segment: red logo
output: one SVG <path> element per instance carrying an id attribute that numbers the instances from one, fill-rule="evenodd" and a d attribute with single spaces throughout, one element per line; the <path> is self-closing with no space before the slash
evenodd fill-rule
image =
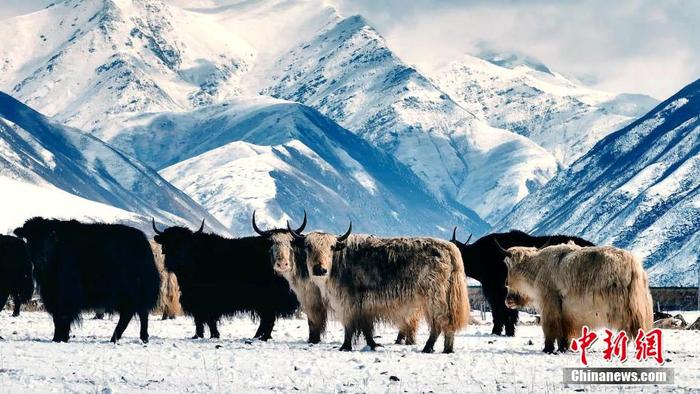
<path id="1" fill-rule="evenodd" d="M 645 333 L 641 328 L 638 332 L 635 338 L 635 358 L 639 361 L 644 361 L 650 359 L 654 360 L 659 364 L 663 364 L 662 345 L 662 331 L 657 328 Z M 624 363 L 628 358 L 627 346 L 630 339 L 628 335 L 625 331 L 620 331 L 616 333 L 608 329 L 604 329 L 605 336 L 603 340 L 605 347 L 602 358 L 610 363 L 614 358 Z M 590 330 L 588 326 L 583 326 L 581 337 L 572 340 L 570 350 L 581 353 L 580 359 L 583 365 L 588 365 L 587 350 L 595 343 L 598 338 L 597 334 Z"/>

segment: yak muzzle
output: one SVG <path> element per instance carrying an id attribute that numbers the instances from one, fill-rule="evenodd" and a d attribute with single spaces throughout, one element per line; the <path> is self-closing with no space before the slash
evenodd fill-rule
<path id="1" fill-rule="evenodd" d="M 290 270 L 290 264 L 286 262 L 276 262 L 274 265 L 274 269 L 279 272 L 286 272 Z"/>
<path id="2" fill-rule="evenodd" d="M 323 276 L 327 274 L 327 270 L 319 265 L 315 265 L 317 266 L 313 266 L 312 271 L 313 275 L 316 276 Z"/>

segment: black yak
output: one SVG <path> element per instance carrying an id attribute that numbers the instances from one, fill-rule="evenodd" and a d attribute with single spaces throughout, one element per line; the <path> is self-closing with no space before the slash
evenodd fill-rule
<path id="1" fill-rule="evenodd" d="M 231 239 L 203 232 L 204 224 L 195 232 L 183 227 L 171 227 L 162 231 L 158 230 L 153 221 L 153 229 L 156 233 L 154 240 L 162 246 L 162 252 L 165 256 L 165 268 L 176 275 L 181 292 L 180 301 L 183 312 L 194 317 L 196 329 L 194 338 L 202 338 L 204 334 L 204 323 L 209 327 L 211 339 L 220 337 L 217 324 L 221 317 L 244 313 L 248 313 L 259 318 L 260 322 L 254 337 L 261 340 L 270 340 L 276 318 L 292 316 L 300 305 L 285 279 L 275 274 L 271 265 L 269 252 L 272 242 L 265 237 L 254 236 Z"/>
<path id="2" fill-rule="evenodd" d="M 303 236 L 290 230 L 293 236 L 303 242 L 306 255 L 307 269 L 312 279 L 344 325 L 345 337 L 340 351 L 352 350 L 352 339 L 360 332 L 372 350 L 378 345 L 373 338 L 374 323 L 378 321 L 386 321 L 402 326 L 419 312 L 424 315 L 430 329 L 430 335 L 423 349 L 426 353 L 432 352 L 438 336 L 444 334 L 444 353 L 453 353 L 454 333 L 469 323 L 469 302 L 463 266 L 458 250 L 452 243 L 432 238 L 385 238 L 363 235 L 351 235 L 352 225 L 343 236 L 316 232 Z"/>
<path id="3" fill-rule="evenodd" d="M 120 317 L 111 340 L 115 342 L 119 340 L 134 314 L 138 314 L 141 326 L 140 337 L 143 342 L 148 342 L 148 315 L 158 302 L 160 279 L 149 243 L 144 233 L 137 229 L 117 224 L 85 224 L 74 220 L 68 221 L 46 219 L 37 217 L 29 220 L 21 227 L 14 230 L 16 235 L 27 240 L 30 256 L 34 266 L 34 274 L 42 301 L 47 312 L 52 315 L 55 328 L 53 342 L 68 342 L 71 324 L 79 320 L 81 311 L 92 310 L 102 310 L 109 313 L 118 312 Z"/>
<path id="4" fill-rule="evenodd" d="M 20 306 L 31 299 L 34 289 L 34 284 L 32 274 L 32 267 L 27 250 L 26 245 L 21 239 L 12 236 L 0 235 L 0 309 L 2 309 L 10 296 L 12 296 L 14 305 L 13 317 L 19 316 L 20 310 Z"/>
<path id="5" fill-rule="evenodd" d="M 451 241 L 458 246 L 464 263 L 464 269 L 467 276 L 481 282 L 483 294 L 490 305 L 494 324 L 491 334 L 502 335 L 504 326 L 507 336 L 515 336 L 515 326 L 518 321 L 518 311 L 506 307 L 505 302 L 507 294 L 506 283 L 508 270 L 504 260 L 506 256 L 498 244 L 507 249 L 514 246 L 539 247 L 564 243 L 571 241 L 580 246 L 594 246 L 591 242 L 578 237 L 561 235 L 545 236 L 532 236 L 521 231 L 514 230 L 504 233 L 495 233 L 487 235 L 470 244 L 461 242 L 456 239 L 456 227 Z"/>

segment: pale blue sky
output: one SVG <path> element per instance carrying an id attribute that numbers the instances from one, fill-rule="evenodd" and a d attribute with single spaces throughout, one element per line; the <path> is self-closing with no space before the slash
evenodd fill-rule
<path id="1" fill-rule="evenodd" d="M 501 51 L 516 51 L 537 58 L 554 70 L 585 80 L 599 88 L 616 92 L 645 93 L 663 99 L 700 77 L 700 1 L 686 0 L 630 0 L 620 1 L 600 0 L 586 1 L 540 0 L 531 1 L 485 0 L 460 1 L 452 0 L 325 0 L 337 7 L 344 15 L 361 14 L 385 36 L 389 45 L 405 60 L 423 69 L 430 70 L 465 53 L 474 52 L 480 44 Z M 0 0 L 0 19 L 39 9 L 57 0 Z M 209 0 L 218 3 L 236 2 L 241 0 Z"/>

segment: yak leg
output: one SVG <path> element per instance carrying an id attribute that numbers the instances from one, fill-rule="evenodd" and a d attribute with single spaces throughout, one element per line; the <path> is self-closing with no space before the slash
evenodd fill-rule
<path id="1" fill-rule="evenodd" d="M 150 323 L 148 321 L 149 315 L 148 311 L 142 311 L 138 313 L 140 322 L 140 338 L 144 344 L 149 342 L 148 324 Z"/>
<path id="2" fill-rule="evenodd" d="M 374 351 L 378 347 L 383 346 L 375 342 L 374 337 L 374 322 L 365 317 L 361 325 L 361 330 L 368 346 Z"/>
<path id="3" fill-rule="evenodd" d="M 256 338 L 263 341 L 266 341 L 272 338 L 271 334 L 273 330 L 276 318 L 273 314 L 269 314 L 265 313 L 264 315 L 261 315 L 261 319 L 260 324 L 255 337 Z"/>
<path id="4" fill-rule="evenodd" d="M 9 294 L 0 294 L 0 310 L 2 310 L 7 302 L 8 298 L 9 298 Z"/>
<path id="5" fill-rule="evenodd" d="M 430 324 L 430 334 L 428 339 L 422 351 L 424 353 L 434 353 L 434 347 L 435 343 L 441 332 L 440 326 L 436 320 L 431 316 L 429 316 L 428 321 Z"/>
<path id="6" fill-rule="evenodd" d="M 309 334 L 308 343 L 315 344 L 320 343 L 322 334 L 325 330 L 326 325 L 327 321 L 327 313 L 326 308 L 321 305 L 313 305 L 313 307 L 309 307 L 309 311 L 306 311 L 309 329 Z"/>
<path id="7" fill-rule="evenodd" d="M 119 320 L 112 337 L 110 342 L 115 343 L 122 338 L 123 333 L 127 327 L 133 316 L 133 312 L 129 311 L 130 312 L 124 311 L 120 311 L 120 315 Z"/>
<path id="8" fill-rule="evenodd" d="M 204 320 L 199 316 L 195 315 L 194 317 L 196 330 L 195 335 L 191 338 L 194 339 L 198 339 L 203 338 L 204 334 Z"/>
<path id="9" fill-rule="evenodd" d="M 12 317 L 18 317 L 20 314 L 20 308 L 22 301 L 20 296 L 19 293 L 13 295 L 13 299 L 14 307 Z"/>
<path id="10" fill-rule="evenodd" d="M 560 297 L 556 294 L 544 294 L 542 298 L 543 300 L 541 319 L 542 327 L 545 338 L 545 346 L 542 352 L 549 353 L 553 353 L 555 349 L 554 345 L 556 340 L 566 334 L 563 333 L 561 324 L 563 319 L 562 315 L 563 313 Z"/>
<path id="11" fill-rule="evenodd" d="M 352 320 L 344 322 L 344 341 L 342 345 L 339 350 L 342 351 L 352 351 L 352 342 L 354 337 L 357 330 L 356 322 L 353 318 Z"/>
<path id="12" fill-rule="evenodd" d="M 64 316 L 55 315 L 53 316 L 54 328 L 54 336 L 52 340 L 54 342 L 68 342 L 69 338 L 71 320 Z"/>
<path id="13" fill-rule="evenodd" d="M 506 315 L 505 332 L 506 336 L 511 336 L 509 337 L 515 336 L 515 326 L 519 320 L 518 315 L 518 310 L 514 309 L 506 309 Z"/>
<path id="14" fill-rule="evenodd" d="M 507 326 L 508 307 L 506 307 L 505 302 L 507 293 L 507 289 L 502 284 L 497 290 L 484 288 L 485 295 L 490 305 L 494 325 L 492 330 L 492 334 L 502 336 L 504 324 Z"/>
<path id="15" fill-rule="evenodd" d="M 419 323 L 419 316 L 412 316 L 402 323 L 398 334 L 395 344 L 415 345 L 415 338 Z"/>
<path id="16" fill-rule="evenodd" d="M 220 338 L 220 334 L 217 327 L 217 321 L 218 319 L 212 317 L 207 320 L 207 324 L 209 328 L 210 332 L 210 338 L 214 339 L 215 338 Z"/>

